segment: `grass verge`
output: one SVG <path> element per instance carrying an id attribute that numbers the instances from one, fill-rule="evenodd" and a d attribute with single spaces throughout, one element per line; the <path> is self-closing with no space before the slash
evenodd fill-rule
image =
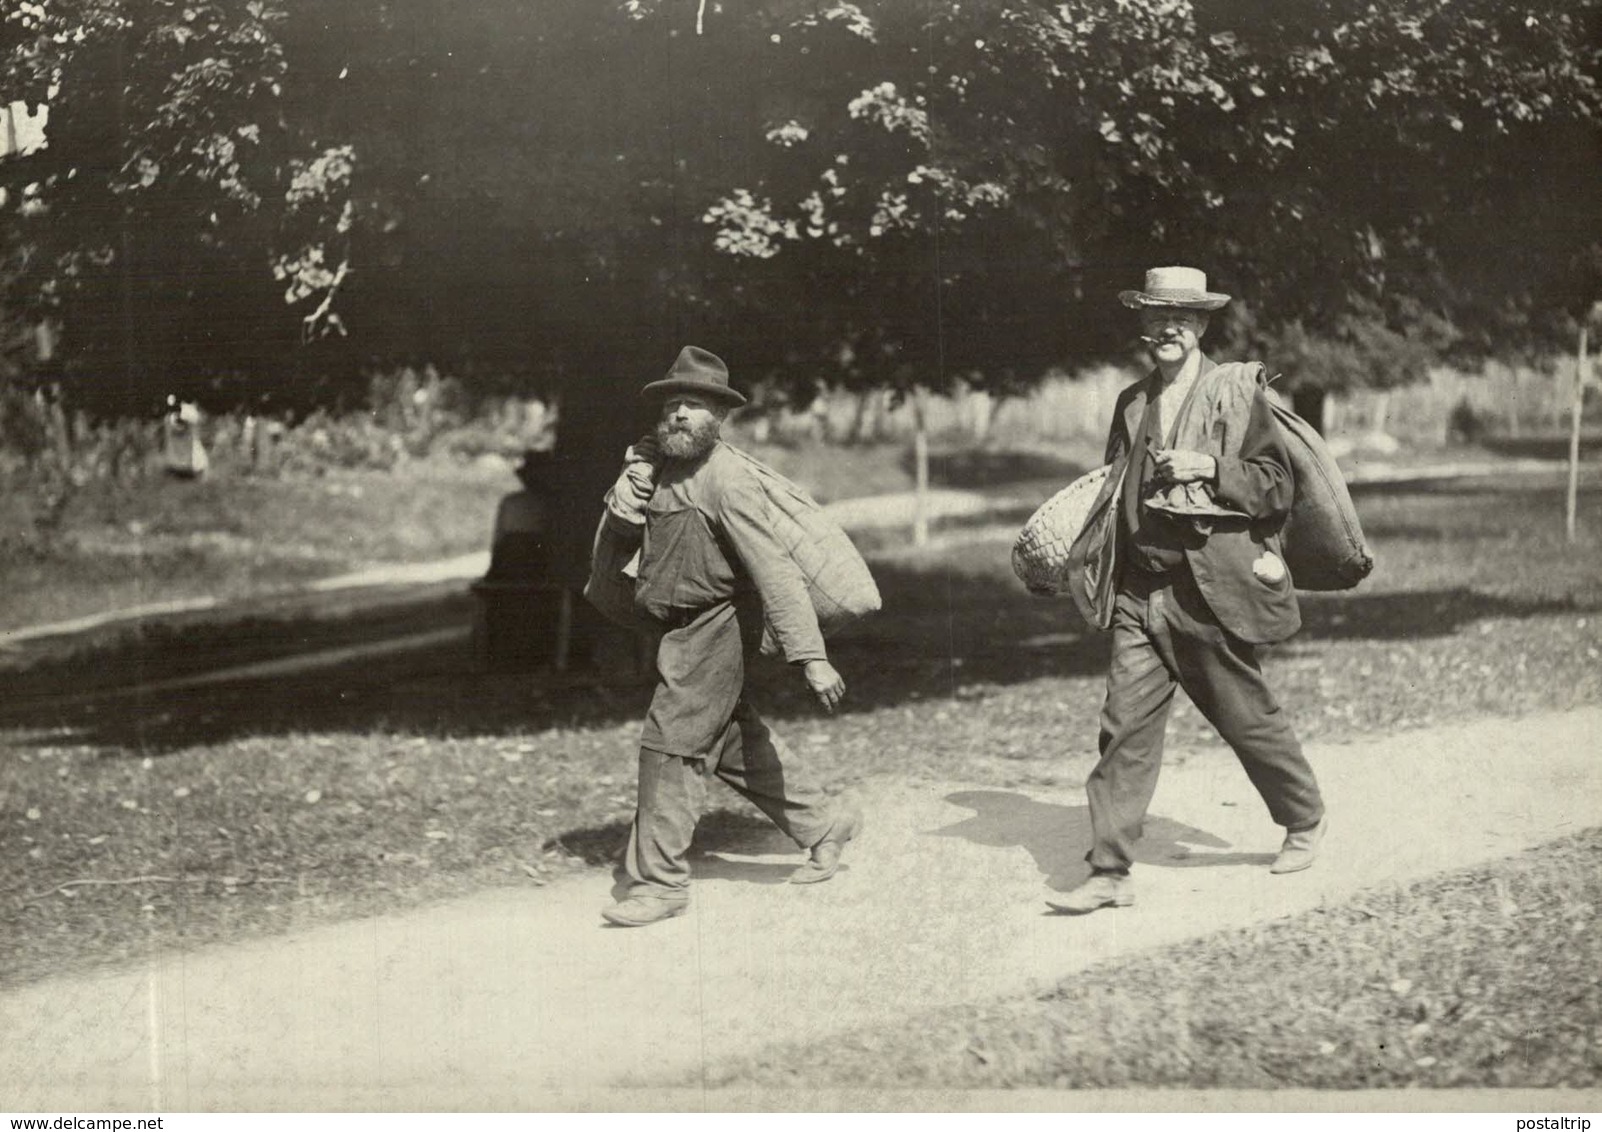
<path id="1" fill-rule="evenodd" d="M 1355 901 L 1243 930 L 1228 931 L 1135 958 L 1090 968 L 1046 994 L 931 1012 L 890 1029 L 862 1029 L 819 1043 L 777 1045 L 748 1059 L 715 1067 L 707 1083 L 762 1088 L 1278 1088 L 1339 1089 L 1475 1087 L 1595 1088 L 1602 1080 L 1602 937 L 1596 912 L 1602 901 L 1602 832 L 1594 830 L 1506 860 L 1395 888 L 1371 891 Z"/>
<path id="2" fill-rule="evenodd" d="M 71 619 L 108 610 L 205 595 L 233 600 L 376 563 L 425 561 L 488 548 L 496 502 L 516 481 L 474 469 L 432 466 L 402 474 L 344 471 L 305 479 L 157 480 L 136 486 L 102 485 L 73 502 L 60 532 L 47 549 L 9 546 L 0 538 L 0 566 L 7 583 L 0 595 L 0 630 Z"/>

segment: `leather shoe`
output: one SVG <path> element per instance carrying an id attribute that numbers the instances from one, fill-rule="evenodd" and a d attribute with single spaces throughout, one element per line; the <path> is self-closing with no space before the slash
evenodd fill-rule
<path id="1" fill-rule="evenodd" d="M 1317 858 L 1319 847 L 1327 829 L 1328 819 L 1326 814 L 1315 826 L 1303 830 L 1287 832 L 1282 848 L 1269 869 L 1270 873 L 1281 874 L 1298 872 L 1309 868 Z"/>
<path id="2" fill-rule="evenodd" d="M 864 819 L 860 809 L 854 808 L 842 818 L 836 821 L 826 837 L 812 848 L 810 859 L 791 874 L 789 881 L 795 884 L 812 884 L 829 880 L 837 871 L 843 848 L 860 832 Z"/>
<path id="3" fill-rule="evenodd" d="M 1132 878 L 1127 874 L 1108 872 L 1096 872 L 1078 886 L 1063 895 L 1047 900 L 1048 905 L 1056 911 L 1072 914 L 1085 914 L 1103 907 L 1125 907 L 1133 904 L 1135 899 Z"/>
<path id="4" fill-rule="evenodd" d="M 636 895 L 632 895 L 603 910 L 601 914 L 606 921 L 615 925 L 626 927 L 644 926 L 662 920 L 682 915 L 687 909 L 689 902 L 688 896 L 671 897 Z"/>

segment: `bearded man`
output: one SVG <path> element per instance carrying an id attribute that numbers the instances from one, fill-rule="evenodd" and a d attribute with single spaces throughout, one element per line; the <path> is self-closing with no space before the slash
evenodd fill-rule
<path id="1" fill-rule="evenodd" d="M 804 578 L 773 532 L 769 502 L 745 460 L 719 440 L 725 416 L 747 399 L 729 385 L 728 369 L 714 353 L 687 345 L 665 378 L 646 385 L 641 395 L 662 400 L 656 434 L 630 448 L 623 473 L 607 498 L 607 523 L 615 535 L 640 544 L 633 606 L 660 631 L 656 660 L 657 681 L 640 742 L 637 808 L 624 865 L 631 884 L 625 898 L 602 912 L 604 919 L 619 926 L 641 926 L 684 913 L 688 906 L 690 872 L 686 858 L 705 798 L 707 775 L 714 774 L 755 805 L 811 857 L 790 878 L 793 883 L 825 882 L 836 873 L 842 849 L 860 830 L 863 815 L 855 807 L 838 813 L 800 772 L 793 757 L 743 698 L 746 664 L 758 653 L 766 620 L 785 657 L 830 712 L 844 697 L 845 683 L 830 663 Z"/>
<path id="2" fill-rule="evenodd" d="M 1227 304 L 1231 296 L 1208 291 L 1205 273 L 1186 266 L 1149 270 L 1143 290 L 1123 291 L 1119 300 L 1139 313 L 1141 336 L 1156 363 L 1153 371 L 1121 393 L 1114 411 L 1104 461 L 1112 467 L 1104 491 L 1118 491 L 1101 548 L 1085 548 L 1086 561 L 1106 564 L 1098 577 L 1111 585 L 1075 585 L 1073 592 L 1090 621 L 1112 631 L 1112 653 L 1100 726 L 1100 758 L 1086 785 L 1094 842 L 1087 856 L 1093 874 L 1077 888 L 1047 902 L 1058 911 L 1081 913 L 1134 903 L 1130 866 L 1161 766 L 1167 715 L 1179 686 L 1234 752 L 1285 837 L 1270 871 L 1289 874 L 1312 866 L 1327 825 L 1320 790 L 1295 734 L 1262 675 L 1257 646 L 1286 639 L 1301 626 L 1294 587 L 1283 560 L 1279 531 L 1294 501 L 1295 489 L 1286 443 L 1252 365 L 1217 365 L 1200 351 L 1211 313 Z"/>

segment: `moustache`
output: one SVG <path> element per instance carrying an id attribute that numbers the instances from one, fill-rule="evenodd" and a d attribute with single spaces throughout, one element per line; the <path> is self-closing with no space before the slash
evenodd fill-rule
<path id="1" fill-rule="evenodd" d="M 1143 335 L 1138 337 L 1140 341 L 1150 346 L 1156 346 L 1168 343 L 1180 344 L 1183 340 L 1174 336 L 1152 337 Z"/>

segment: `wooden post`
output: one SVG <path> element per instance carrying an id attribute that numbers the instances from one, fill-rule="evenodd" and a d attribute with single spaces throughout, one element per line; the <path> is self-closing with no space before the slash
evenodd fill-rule
<path id="1" fill-rule="evenodd" d="M 927 426 L 927 391 L 921 386 L 915 386 L 913 391 L 915 424 L 914 447 L 915 477 L 915 501 L 913 531 L 913 542 L 916 547 L 926 545 L 929 539 L 928 492 L 929 478 Z"/>
<path id="2" fill-rule="evenodd" d="M 1588 326 L 1584 320 L 1580 325 L 1572 407 L 1569 452 L 1569 471 L 1566 504 L 1566 539 L 1573 543 L 1577 538 L 1577 506 L 1581 425 L 1584 394 L 1587 382 Z"/>

